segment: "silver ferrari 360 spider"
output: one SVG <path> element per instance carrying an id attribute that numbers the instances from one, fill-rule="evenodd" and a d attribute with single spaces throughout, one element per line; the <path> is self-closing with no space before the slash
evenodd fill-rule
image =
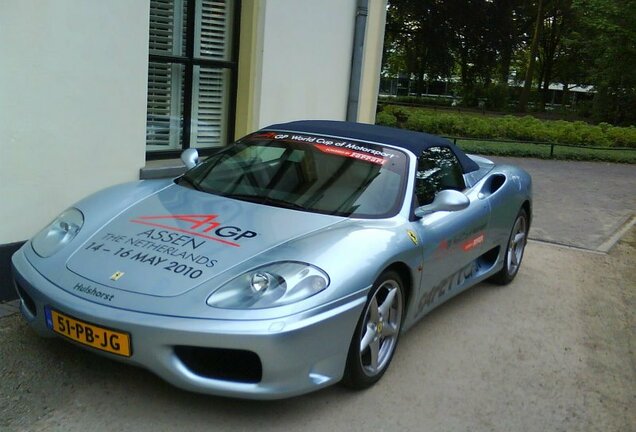
<path id="1" fill-rule="evenodd" d="M 61 337 L 104 356 L 144 367 L 176 386 L 198 392 L 257 399 L 283 398 L 308 392 L 342 381 L 352 388 L 366 388 L 382 378 L 395 352 L 400 334 L 441 303 L 485 279 L 507 284 L 518 274 L 531 221 L 531 178 L 525 171 L 466 154 L 445 139 L 426 134 L 378 126 L 332 121 L 300 121 L 266 127 L 213 154 L 199 164 L 195 149 L 181 155 L 189 170 L 177 179 L 141 181 L 115 186 L 83 199 L 57 217 L 12 257 L 14 277 L 23 316 L 40 335 Z"/>

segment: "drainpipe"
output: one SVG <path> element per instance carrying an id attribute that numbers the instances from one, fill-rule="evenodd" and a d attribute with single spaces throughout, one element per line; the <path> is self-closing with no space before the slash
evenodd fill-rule
<path id="1" fill-rule="evenodd" d="M 368 12 L 368 0 L 357 0 L 354 35 L 349 92 L 347 106 L 347 112 L 346 121 L 356 121 L 358 112 L 359 97 L 362 68 L 363 53 L 366 24 Z"/>

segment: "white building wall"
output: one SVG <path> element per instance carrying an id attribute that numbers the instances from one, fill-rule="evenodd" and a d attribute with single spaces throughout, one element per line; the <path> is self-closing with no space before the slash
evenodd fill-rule
<path id="1" fill-rule="evenodd" d="M 350 76 L 356 5 L 356 0 L 264 0 L 264 13 L 260 94 L 260 104 L 257 108 L 257 121 L 259 128 L 273 123 L 304 119 L 322 119 L 345 120 Z"/>
<path id="2" fill-rule="evenodd" d="M 0 5 L 0 216 L 0 244 L 26 240 L 61 211 L 87 194 L 116 183 L 137 179 L 145 157 L 145 128 L 148 37 L 149 0 L 78 1 L 74 0 L 4 0 Z"/>

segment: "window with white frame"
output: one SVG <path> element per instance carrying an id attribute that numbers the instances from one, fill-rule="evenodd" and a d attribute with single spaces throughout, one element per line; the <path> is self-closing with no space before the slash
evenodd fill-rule
<path id="1" fill-rule="evenodd" d="M 236 60 L 237 18 L 240 0 L 150 0 L 150 6 L 147 129 L 146 141 L 149 158 L 167 156 L 186 148 L 203 149 L 225 145 L 232 137 L 236 83 Z"/>

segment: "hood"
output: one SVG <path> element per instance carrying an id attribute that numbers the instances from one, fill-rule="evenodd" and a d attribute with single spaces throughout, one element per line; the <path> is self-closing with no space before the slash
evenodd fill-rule
<path id="1" fill-rule="evenodd" d="M 226 198 L 173 185 L 134 204 L 102 227 L 71 255 L 67 262 L 67 269 L 94 282 L 117 289 L 143 294 L 163 297 L 179 295 L 217 276 L 242 262 L 290 240 L 327 227 L 344 220 L 343 218 L 275 207 Z"/>

